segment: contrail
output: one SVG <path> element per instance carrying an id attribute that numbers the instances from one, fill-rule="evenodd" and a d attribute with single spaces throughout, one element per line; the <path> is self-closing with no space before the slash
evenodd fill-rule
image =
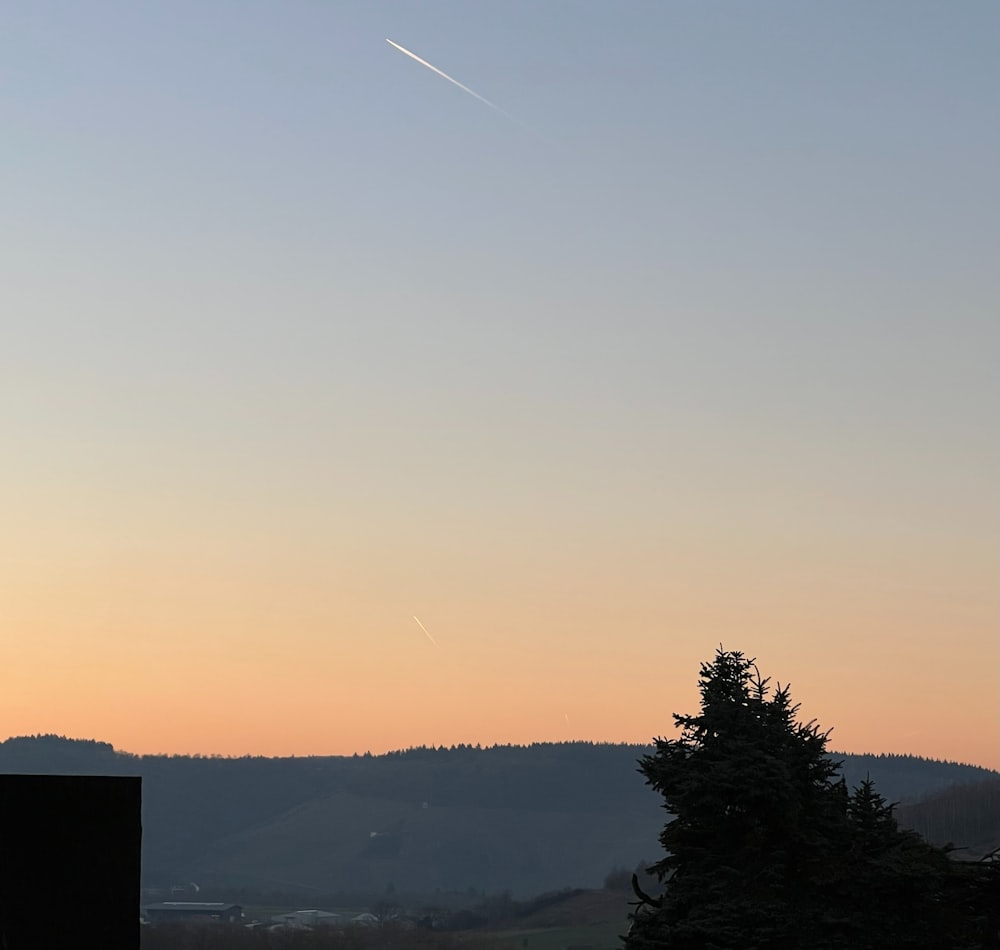
<path id="1" fill-rule="evenodd" d="M 520 125 L 517 119 L 495 104 L 429 63 L 415 54 L 396 43 L 390 39 L 386 38 L 386 42 L 396 49 L 455 85 L 478 100 Z"/>
<path id="2" fill-rule="evenodd" d="M 414 614 L 413 618 L 420 628 L 425 634 L 434 646 L 440 649 L 439 645 L 420 620 Z"/>

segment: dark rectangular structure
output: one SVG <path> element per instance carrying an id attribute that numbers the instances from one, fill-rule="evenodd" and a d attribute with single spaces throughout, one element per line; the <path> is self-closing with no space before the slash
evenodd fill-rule
<path id="1" fill-rule="evenodd" d="M 53 950 L 63 947 L 79 950 L 136 950 L 139 946 L 141 839 L 141 777 L 50 775 L 0 775 L 0 946 L 14 950 Z"/>
<path id="2" fill-rule="evenodd" d="M 221 902 L 160 902 L 147 905 L 143 908 L 146 918 L 151 922 L 176 921 L 187 921 L 195 919 L 208 919 L 231 923 L 239 923 L 242 919 L 242 907 L 236 904 Z"/>

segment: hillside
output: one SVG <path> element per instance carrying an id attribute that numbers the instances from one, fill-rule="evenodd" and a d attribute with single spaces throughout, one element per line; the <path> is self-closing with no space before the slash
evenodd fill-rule
<path id="1" fill-rule="evenodd" d="M 615 866 L 632 867 L 657 853 L 664 812 L 636 771 L 636 760 L 646 749 L 637 746 L 572 743 L 518 747 L 417 749 L 380 756 L 234 759 L 127 755 L 99 742 L 34 736 L 0 742 L 0 772 L 64 772 L 143 775 L 144 783 L 144 878 L 147 886 L 194 880 L 207 887 L 307 894 L 420 894 L 512 891 L 517 897 L 565 887 L 594 887 Z M 997 778 L 986 769 L 903 756 L 836 756 L 844 759 L 843 773 L 852 786 L 870 773 L 887 799 L 912 802 L 962 784 Z"/>
<path id="2" fill-rule="evenodd" d="M 957 784 L 937 791 L 916 802 L 904 804 L 896 811 L 900 823 L 920 833 L 925 839 L 938 846 L 953 845 L 961 849 L 963 857 L 973 859 L 984 855 L 1000 846 L 1000 776 L 992 776 L 975 782 Z"/>
<path id="3" fill-rule="evenodd" d="M 198 860 L 192 870 L 199 880 L 230 882 L 246 886 L 305 886 L 327 894 L 348 888 L 376 894 L 389 890 L 412 894 L 419 887 L 424 893 L 475 890 L 481 893 L 511 890 L 521 897 L 552 888 L 555 882 L 599 881 L 614 863 L 635 862 L 643 853 L 652 851 L 662 819 L 654 806 L 637 815 L 613 811 L 588 813 L 458 805 L 440 807 L 340 793 L 306 803 L 272 821 L 214 843 Z M 267 867 L 267 877 L 248 870 Z"/>

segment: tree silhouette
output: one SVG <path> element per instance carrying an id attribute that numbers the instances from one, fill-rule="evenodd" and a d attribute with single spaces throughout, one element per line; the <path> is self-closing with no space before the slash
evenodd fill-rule
<path id="1" fill-rule="evenodd" d="M 666 854 L 652 869 L 664 887 L 661 896 L 648 896 L 633 878 L 637 899 L 625 950 L 787 950 L 794 947 L 815 950 L 965 947 L 983 946 L 984 876 L 972 874 L 913 832 L 899 830 L 890 806 L 866 779 L 850 794 L 826 748 L 827 736 L 814 722 L 800 723 L 787 686 L 772 689 L 751 658 L 719 648 L 713 661 L 700 666 L 701 711 L 696 716 L 674 715 L 680 738 L 655 740 L 655 751 L 639 760 L 639 769 L 671 815 L 659 837 Z"/>

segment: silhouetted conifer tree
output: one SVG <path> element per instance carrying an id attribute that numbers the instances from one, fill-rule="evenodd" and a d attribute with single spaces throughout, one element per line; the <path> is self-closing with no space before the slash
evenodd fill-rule
<path id="1" fill-rule="evenodd" d="M 665 888 L 658 898 L 645 894 L 634 877 L 637 901 L 625 950 L 842 950 L 983 947 L 983 902 L 974 892 L 983 881 L 956 867 L 945 852 L 898 828 L 892 810 L 867 779 L 850 795 L 826 749 L 827 735 L 814 722 L 800 723 L 787 686 L 771 690 L 752 659 L 720 648 L 712 662 L 700 666 L 701 711 L 697 716 L 673 715 L 681 737 L 655 740 L 655 752 L 640 759 L 639 771 L 662 797 L 670 818 L 659 837 L 666 854 L 652 869 Z"/>

